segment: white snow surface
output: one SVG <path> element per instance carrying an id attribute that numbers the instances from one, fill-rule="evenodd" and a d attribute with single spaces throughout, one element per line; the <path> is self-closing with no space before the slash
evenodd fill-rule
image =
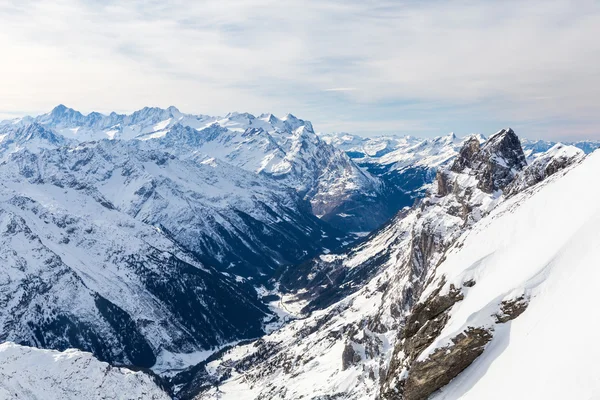
<path id="1" fill-rule="evenodd" d="M 474 278 L 476 286 L 464 290 L 465 298 L 454 306 L 448 323 L 441 334 L 421 357 L 442 346 L 468 326 L 492 327 L 495 336 L 482 355 L 438 394 L 435 399 L 589 399 L 600 397 L 600 368 L 596 361 L 600 355 L 597 336 L 600 326 L 595 310 L 597 303 L 597 283 L 600 279 L 600 201 L 600 187 L 594 183 L 600 170 L 600 153 L 595 153 L 562 177 L 558 174 L 505 202 L 461 237 L 434 274 L 439 281 L 443 275 L 447 278 L 446 288 Z M 530 298 L 530 304 L 524 313 L 511 322 L 494 325 L 492 317 L 502 301 L 516 298 L 522 296 Z M 423 300 L 431 292 L 427 290 L 422 295 Z"/>
<path id="2" fill-rule="evenodd" d="M 162 389 L 158 387 L 151 377 L 142 372 L 135 372 L 125 368 L 114 367 L 104 362 L 100 362 L 89 353 L 71 349 L 61 352 L 21 346 L 11 342 L 0 343 L 0 400 L 39 400 L 50 399 L 79 400 L 112 399 L 166 400 L 171 398 Z"/>

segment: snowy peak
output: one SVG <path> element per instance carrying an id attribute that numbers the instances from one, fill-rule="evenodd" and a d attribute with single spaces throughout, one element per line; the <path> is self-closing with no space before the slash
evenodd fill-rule
<path id="1" fill-rule="evenodd" d="M 175 107 L 172 106 L 166 109 L 162 109 L 157 107 L 145 107 L 142 109 L 134 112 L 134 113 L 127 117 L 129 121 L 128 122 L 132 124 L 149 123 L 156 123 L 167 120 L 172 119 L 170 118 L 178 119 L 182 116 L 181 112 Z"/>
<path id="2" fill-rule="evenodd" d="M 506 187 L 504 191 L 506 196 L 511 196 L 520 192 L 538 183 L 557 172 L 564 169 L 573 164 L 581 162 L 585 157 L 584 151 L 574 146 L 559 144 L 555 145 L 544 153 L 538 153 L 531 163 L 517 175 L 511 184 Z"/>
<path id="3" fill-rule="evenodd" d="M 463 145 L 459 151 L 450 169 L 451 171 L 459 173 L 464 171 L 465 169 L 469 168 L 469 169 L 473 168 L 476 158 L 480 151 L 480 142 L 478 138 L 474 136 L 470 136 L 470 137 L 466 139 Z"/>
<path id="4" fill-rule="evenodd" d="M 55 124 L 61 124 L 73 123 L 75 124 L 80 123 L 85 120 L 84 115 L 77 111 L 64 105 L 60 104 L 53 109 L 49 114 L 46 114 L 47 119 L 45 121 L 46 123 Z"/>

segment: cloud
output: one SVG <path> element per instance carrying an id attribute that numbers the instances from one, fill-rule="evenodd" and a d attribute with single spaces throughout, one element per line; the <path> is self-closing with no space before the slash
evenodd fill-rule
<path id="1" fill-rule="evenodd" d="M 562 137 L 600 135 L 597 107 L 600 102 L 600 3 L 584 0 L 479 2 L 466 0 L 417 2 L 413 1 L 272 0 L 136 1 L 129 2 L 77 0 L 49 2 L 33 0 L 0 3 L 0 88 L 0 113 L 11 114 L 17 111 L 42 112 L 61 102 L 86 111 L 131 111 L 146 105 L 176 105 L 187 112 L 221 114 L 234 110 L 255 112 L 293 113 L 314 121 L 316 129 L 338 120 L 345 130 L 369 133 L 370 122 L 374 133 L 419 127 L 420 134 L 440 134 L 446 130 L 495 132 L 500 125 L 527 128 L 529 136 Z M 394 129 L 392 122 L 408 120 Z M 554 127 L 546 121 L 562 121 Z"/>

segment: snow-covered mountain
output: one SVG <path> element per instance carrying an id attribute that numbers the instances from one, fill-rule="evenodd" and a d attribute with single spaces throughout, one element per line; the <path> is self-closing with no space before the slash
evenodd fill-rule
<path id="1" fill-rule="evenodd" d="M 85 400 L 108 399 L 153 400 L 166 400 L 172 398 L 155 381 L 152 377 L 146 374 L 112 366 L 96 359 L 91 354 L 71 349 L 62 352 L 43 350 L 22 346 L 10 342 L 0 343 L 0 399 L 54 399 Z"/>
<path id="2" fill-rule="evenodd" d="M 528 158 L 533 155 L 545 152 L 556 145 L 558 143 L 553 141 L 539 140 L 521 139 L 522 145 L 525 153 Z M 589 140 L 587 141 L 564 141 L 560 143 L 564 145 L 569 145 L 577 148 L 581 150 L 586 154 L 590 154 L 591 153 L 600 147 L 600 141 L 595 141 Z"/>
<path id="3" fill-rule="evenodd" d="M 267 274 L 281 264 L 297 262 L 309 253 L 316 253 L 323 248 L 339 246 L 342 234 L 310 214 L 307 207 L 294 191 L 267 178 L 246 171 L 214 159 L 198 161 L 178 158 L 167 152 L 151 148 L 143 141 L 101 141 L 34 153 L 26 151 L 13 154 L 4 166 L 0 166 L 0 175 L 4 169 L 15 175 L 15 180 L 27 179 L 31 184 L 68 186 L 105 203 L 110 207 L 148 225 L 159 228 L 180 246 L 205 262 L 227 272 L 245 277 L 254 277 Z"/>
<path id="4" fill-rule="evenodd" d="M 465 139 L 452 134 L 431 139 L 425 139 L 409 136 L 385 136 L 365 138 L 354 135 L 335 134 L 321 134 L 322 139 L 345 151 L 352 160 L 373 175 L 381 179 L 390 192 L 388 202 L 394 205 L 395 210 L 412 206 L 415 201 L 424 196 L 435 178 L 437 169 L 446 165 L 455 157 Z M 481 141 L 485 140 L 484 136 L 479 136 Z"/>
<path id="5" fill-rule="evenodd" d="M 5 266 L 0 273 L 1 292 L 0 329 L 2 339 L 33 346 L 60 350 L 72 347 L 93 352 L 100 360 L 150 367 L 163 352 L 185 353 L 207 349 L 244 338 L 256 337 L 263 332 L 263 320 L 269 313 L 250 285 L 203 262 L 158 225 L 153 225 L 142 219 L 145 202 L 127 202 L 128 208 L 139 204 L 139 209 L 127 209 L 119 203 L 120 197 L 134 191 L 123 183 L 128 179 L 134 180 L 142 167 L 157 168 L 166 160 L 138 152 L 134 161 L 120 164 L 121 170 L 108 160 L 100 164 L 95 157 L 109 157 L 114 160 L 124 153 L 134 157 L 120 146 L 109 154 L 100 152 L 97 144 L 75 149 L 45 150 L 37 155 L 24 150 L 13 154 L 10 160 L 0 166 L 0 256 Z M 119 185 L 110 186 L 111 179 L 117 180 Z M 145 164 L 134 163 L 145 159 Z"/>
<path id="6" fill-rule="evenodd" d="M 290 114 L 280 119 L 271 114 L 263 114 L 258 117 L 245 113 L 230 113 L 224 117 L 184 114 L 174 107 L 164 109 L 147 107 L 128 115 L 113 113 L 106 115 L 94 112 L 86 115 L 60 104 L 49 113 L 36 117 L 26 117 L 0 123 L 0 134 L 7 135 L 0 143 L 0 148 L 10 152 L 17 146 L 8 141 L 17 129 L 26 129 L 32 123 L 45 128 L 64 141 L 95 141 L 105 139 L 136 140 L 160 142 L 160 146 L 169 146 L 169 151 L 179 158 L 215 158 L 248 171 L 270 177 L 297 191 L 302 198 L 309 202 L 313 213 L 338 228 L 348 231 L 368 231 L 382 224 L 398 210 L 389 208 L 385 200 L 385 191 L 381 181 L 356 165 L 345 153 L 321 140 L 315 133 L 311 123 L 297 118 Z"/>
<path id="7" fill-rule="evenodd" d="M 493 135 L 481 145 L 478 137 L 467 138 L 455 159 L 439 172 L 430 195 L 409 210 L 401 213 L 363 242 L 340 254 L 323 255 L 293 270 L 287 270 L 280 279 L 280 289 L 289 293 L 280 299 L 280 305 L 292 313 L 292 320 L 281 329 L 255 342 L 234 347 L 199 365 L 190 373 L 178 377 L 177 383 L 186 382 L 179 394 L 185 398 L 234 398 L 289 399 L 306 398 L 375 399 L 383 395 L 392 398 L 426 398 L 429 393 L 419 392 L 413 397 L 398 381 L 410 375 L 404 372 L 406 357 L 420 354 L 439 325 L 437 309 L 448 310 L 449 304 L 460 300 L 461 294 L 446 289 L 436 302 L 421 305 L 426 293 L 438 295 L 432 282 L 442 286 L 443 279 L 432 280 L 439 265 L 444 265 L 448 251 L 460 252 L 461 237 L 494 219 L 498 205 L 523 203 L 547 182 L 549 176 L 556 180 L 584 158 L 583 152 L 569 148 L 570 157 L 564 158 L 564 151 L 554 151 L 543 157 L 546 165 L 555 165 L 561 168 L 542 168 L 538 165 L 528 165 L 519 141 L 514 132 L 508 128 Z M 461 283 L 465 291 L 477 284 L 476 263 L 468 276 Z M 518 180 L 523 195 L 513 192 L 509 201 L 503 192 Z M 413 377 L 416 382 L 428 379 L 427 371 Z M 536 176 L 541 170 L 544 174 L 540 180 L 530 180 L 523 177 Z M 444 364 L 437 363 L 438 370 L 446 370 Z M 414 358 L 409 358 L 408 371 Z M 407 337 L 412 347 L 407 348 Z"/>
<path id="8" fill-rule="evenodd" d="M 576 398 L 595 398 L 600 392 L 600 384 L 596 378 L 600 371 L 593 361 L 599 352 L 595 334 L 599 326 L 596 318 L 590 318 L 596 301 L 595 286 L 598 276 L 598 224 L 600 220 L 600 206 L 596 199 L 599 193 L 596 185 L 589 185 L 600 169 L 600 154 L 596 153 L 564 175 L 559 173 L 508 200 L 459 238 L 445 256 L 445 260 L 429 272 L 428 282 L 406 325 L 404 339 L 395 349 L 393 367 L 388 370 L 383 388 L 384 397 L 393 398 L 417 399 L 433 393 L 435 399 Z M 551 351 L 553 347 L 565 340 L 572 334 L 572 328 L 577 330 L 576 338 L 567 351 Z M 557 377 L 556 364 L 562 367 Z"/>

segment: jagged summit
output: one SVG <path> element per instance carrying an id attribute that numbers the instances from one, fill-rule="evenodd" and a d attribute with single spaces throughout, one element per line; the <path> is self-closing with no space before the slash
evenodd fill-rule
<path id="1" fill-rule="evenodd" d="M 452 172 L 459 173 L 466 172 L 476 177 L 479 183 L 479 188 L 488 193 L 502 189 L 512 181 L 517 172 L 521 171 L 527 164 L 520 140 L 512 129 L 504 129 L 493 135 L 481 145 L 479 139 L 474 135 L 470 136 L 464 143 L 450 169 Z"/>

